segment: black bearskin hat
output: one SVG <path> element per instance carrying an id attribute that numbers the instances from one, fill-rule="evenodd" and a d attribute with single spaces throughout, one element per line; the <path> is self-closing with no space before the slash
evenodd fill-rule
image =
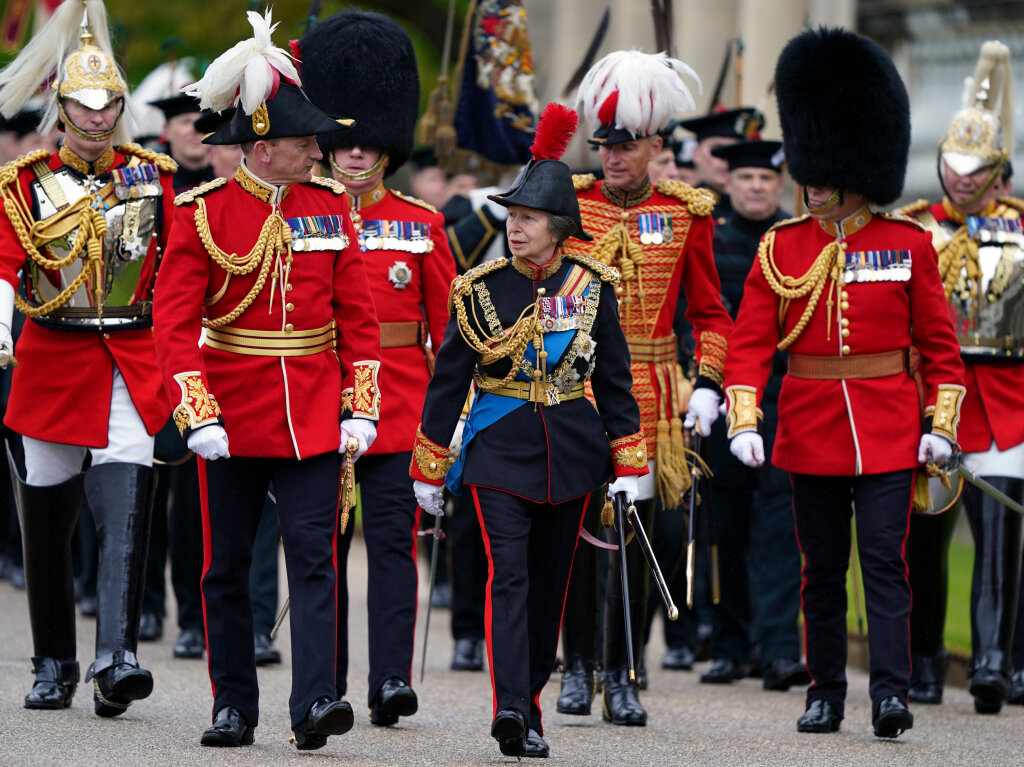
<path id="1" fill-rule="evenodd" d="M 902 192 L 910 142 L 909 102 L 906 89 L 889 55 L 879 45 L 866 37 L 842 29 L 825 27 L 806 31 L 787 42 L 776 64 L 775 81 L 786 158 L 791 175 L 799 184 L 829 186 L 863 194 L 873 203 L 885 206 L 896 200 Z"/>
<path id="2" fill-rule="evenodd" d="M 415 125 L 419 110 L 419 77 L 414 50 L 409 36 L 394 20 L 377 13 L 350 11 L 331 16 L 318 24 L 300 40 L 298 53 L 304 89 L 315 106 L 336 117 L 354 118 L 355 123 L 349 130 L 319 137 L 325 155 L 335 149 L 356 146 L 377 149 L 388 154 L 390 159 L 385 175 L 391 175 L 408 160 L 412 150 Z"/>

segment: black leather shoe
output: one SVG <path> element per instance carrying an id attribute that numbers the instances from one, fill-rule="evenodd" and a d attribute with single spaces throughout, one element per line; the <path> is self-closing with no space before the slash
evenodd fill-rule
<path id="1" fill-rule="evenodd" d="M 810 683 L 810 675 L 805 665 L 796 660 L 784 658 L 776 658 L 762 671 L 762 681 L 763 689 L 768 690 L 786 691 L 792 686 L 804 686 Z"/>
<path id="2" fill-rule="evenodd" d="M 92 679 L 94 692 L 94 708 L 96 715 L 107 718 L 117 716 L 125 712 L 133 701 L 146 698 L 151 694 L 153 687 L 153 680 L 151 672 L 139 666 L 134 654 L 128 651 L 119 650 L 114 653 L 116 663 L 96 673 L 91 667 L 86 679 Z"/>
<path id="3" fill-rule="evenodd" d="M 688 647 L 682 646 L 668 648 L 661 662 L 662 668 L 672 670 L 691 670 L 695 660 L 693 651 Z"/>
<path id="4" fill-rule="evenodd" d="M 935 705 L 942 703 L 944 683 L 948 666 L 948 657 L 944 649 L 939 655 L 927 655 L 919 653 L 911 653 L 912 669 L 908 697 L 910 701 L 915 703 Z"/>
<path id="5" fill-rule="evenodd" d="M 605 672 L 603 699 L 603 719 L 616 725 L 633 726 L 646 726 L 647 713 L 639 701 L 636 685 L 630 682 L 627 668 L 612 669 Z"/>
<path id="6" fill-rule="evenodd" d="M 33 657 L 33 672 L 35 676 L 35 682 L 31 690 L 24 699 L 24 707 L 30 709 L 61 709 L 69 707 L 80 677 L 79 664 L 74 661 L 60 662 L 52 658 Z"/>
<path id="7" fill-rule="evenodd" d="M 999 713 L 1008 694 L 1009 688 L 1009 681 L 1006 675 L 997 670 L 982 667 L 974 670 L 970 677 L 969 684 L 969 692 L 974 698 L 974 706 L 977 713 L 986 714 L 992 714 Z"/>
<path id="8" fill-rule="evenodd" d="M 811 702 L 802 716 L 798 719 L 796 731 L 806 733 L 825 733 L 838 732 L 842 718 L 834 707 L 826 701 L 819 699 Z"/>
<path id="9" fill-rule="evenodd" d="M 139 626 L 139 633 L 138 637 L 139 641 L 157 641 L 162 638 L 163 632 L 162 618 L 157 614 L 144 612 L 141 616 Z"/>
<path id="10" fill-rule="evenodd" d="M 225 706 L 217 712 L 212 725 L 204 731 L 200 741 L 202 746 L 215 747 L 236 747 L 250 745 L 254 742 L 254 728 L 250 726 L 243 715 L 235 708 L 231 706 Z"/>
<path id="11" fill-rule="evenodd" d="M 326 745 L 328 736 L 344 734 L 352 728 L 354 719 L 352 706 L 346 700 L 332 700 L 326 697 L 321 697 L 312 704 L 305 720 L 298 726 L 293 728 L 294 737 L 290 740 L 300 750 L 316 750 Z"/>
<path id="12" fill-rule="evenodd" d="M 877 715 L 873 722 L 874 733 L 876 737 L 885 738 L 896 738 L 903 732 L 913 727 L 913 716 L 904 702 L 895 694 L 882 700 L 879 706 Z"/>
<path id="13" fill-rule="evenodd" d="M 197 659 L 202 658 L 206 645 L 203 630 L 199 628 L 187 628 L 182 630 L 173 647 L 173 653 L 174 657 L 184 659 Z"/>
<path id="14" fill-rule="evenodd" d="M 386 680 L 378 691 L 370 707 L 370 719 L 372 724 L 379 726 L 387 726 L 396 724 L 401 716 L 410 716 L 416 713 L 418 709 L 418 700 L 416 694 L 411 687 L 400 678 L 393 677 Z"/>
<path id="15" fill-rule="evenodd" d="M 1007 696 L 1006 702 L 1013 705 L 1024 705 L 1024 670 L 1017 670 L 1011 675 L 1009 688 Z"/>
<path id="16" fill-rule="evenodd" d="M 502 709 L 496 714 L 491 727 L 491 736 L 497 740 L 501 753 L 507 756 L 515 756 L 520 757 L 526 755 L 526 738 L 527 728 L 524 715 L 516 709 Z"/>
<path id="17" fill-rule="evenodd" d="M 254 637 L 255 661 L 257 666 L 264 666 L 274 664 L 280 664 L 282 659 L 280 653 L 274 646 L 272 641 L 268 635 L 256 633 Z"/>
<path id="18" fill-rule="evenodd" d="M 584 716 L 590 715 L 592 702 L 595 692 L 594 675 L 593 670 L 589 668 L 578 655 L 572 657 L 562 676 L 560 693 L 556 705 L 557 711 L 562 714 Z"/>
<path id="19" fill-rule="evenodd" d="M 483 653 L 484 639 L 475 637 L 463 637 L 455 640 L 455 646 L 451 666 L 451 670 L 462 671 L 479 671 L 483 669 Z"/>
<path id="20" fill-rule="evenodd" d="M 530 728 L 526 737 L 524 756 L 532 758 L 548 758 L 550 753 L 549 745 L 543 739 L 539 733 Z"/>
<path id="21" fill-rule="evenodd" d="M 716 659 L 709 668 L 702 673 L 700 678 L 700 682 L 706 684 L 730 684 L 735 680 L 741 679 L 747 675 L 747 666 L 743 663 L 738 663 L 730 659 Z"/>

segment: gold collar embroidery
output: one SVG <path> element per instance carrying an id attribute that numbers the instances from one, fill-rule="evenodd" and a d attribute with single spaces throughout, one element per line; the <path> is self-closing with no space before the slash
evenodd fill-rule
<path id="1" fill-rule="evenodd" d="M 639 186 L 632 190 L 625 190 L 609 185 L 606 181 L 601 184 L 600 189 L 605 198 L 616 205 L 625 208 L 635 207 L 647 201 L 653 193 L 653 187 L 648 176 Z"/>
<path id="2" fill-rule="evenodd" d="M 82 158 L 66 146 L 61 146 L 58 153 L 60 159 L 64 164 L 85 175 L 91 175 L 98 176 L 110 170 L 116 160 L 116 154 L 114 148 L 109 145 L 94 162 L 90 163 Z"/>
<path id="3" fill-rule="evenodd" d="M 516 271 L 534 281 L 541 281 L 556 273 L 561 266 L 562 262 L 562 250 L 558 249 L 552 257 L 542 264 L 538 265 L 524 259 L 514 256 L 511 260 L 511 265 Z"/>
<path id="4" fill-rule="evenodd" d="M 873 217 L 869 207 L 865 205 L 845 218 L 839 221 L 834 221 L 819 220 L 818 222 L 822 230 L 828 235 L 837 239 L 846 239 L 867 226 Z"/>
<path id="5" fill-rule="evenodd" d="M 244 157 L 235 172 L 234 179 L 242 189 L 262 202 L 269 204 L 283 201 L 290 190 L 290 185 L 277 186 L 269 184 L 256 176 L 248 169 Z"/>
<path id="6" fill-rule="evenodd" d="M 382 200 L 387 191 L 382 179 L 372 190 L 361 195 L 355 196 L 350 196 L 354 209 L 358 210 L 372 205 Z"/>

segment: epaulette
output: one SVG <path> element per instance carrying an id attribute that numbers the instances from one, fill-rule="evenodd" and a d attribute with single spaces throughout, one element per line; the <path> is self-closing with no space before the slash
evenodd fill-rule
<path id="1" fill-rule="evenodd" d="M 451 315 L 455 299 L 469 292 L 471 284 L 491 273 L 507 266 L 510 261 L 505 257 L 500 257 L 484 263 L 470 269 L 463 274 L 458 276 L 452 281 L 448 302 L 448 311 Z"/>
<path id="2" fill-rule="evenodd" d="M 12 160 L 0 167 L 0 190 L 15 182 L 22 169 L 40 161 L 48 161 L 52 154 L 46 150 L 36 150 Z"/>
<path id="3" fill-rule="evenodd" d="M 402 193 L 396 190 L 391 189 L 392 194 L 404 201 L 423 208 L 433 213 L 437 213 L 438 211 L 436 207 L 425 201 Z"/>
<path id="4" fill-rule="evenodd" d="M 894 215 L 912 216 L 929 208 L 930 204 L 928 200 L 922 198 L 893 210 Z"/>
<path id="5" fill-rule="evenodd" d="M 876 214 L 882 219 L 911 226 L 922 232 L 928 231 L 926 227 L 918 220 L 909 216 L 895 213 L 880 212 Z"/>
<path id="6" fill-rule="evenodd" d="M 572 178 L 575 190 L 578 191 L 586 191 L 592 188 L 596 180 L 596 175 L 592 174 L 573 174 Z"/>
<path id="7" fill-rule="evenodd" d="M 810 218 L 809 214 L 802 214 L 804 215 L 783 220 L 776 223 L 767 231 L 772 232 L 800 223 L 809 219 Z"/>
<path id="8" fill-rule="evenodd" d="M 620 274 L 618 269 L 609 265 L 604 264 L 591 257 L 580 254 L 565 252 L 564 257 L 581 265 L 596 273 L 602 281 L 614 285 L 620 281 Z"/>
<path id="9" fill-rule="evenodd" d="M 123 144 L 116 147 L 117 151 L 125 155 L 134 156 L 149 162 L 156 164 L 160 171 L 172 174 L 177 171 L 178 165 L 172 158 L 165 154 L 146 148 L 134 143 Z"/>
<path id="10" fill-rule="evenodd" d="M 711 213 L 718 201 L 718 196 L 714 191 L 706 189 L 698 189 L 678 180 L 662 179 L 656 183 L 656 189 L 662 194 L 676 199 L 687 204 L 691 214 L 695 216 L 706 216 Z"/>
<path id="11" fill-rule="evenodd" d="M 220 177 L 204 183 L 194 188 L 177 195 L 174 200 L 174 205 L 179 206 L 190 204 L 198 197 L 202 196 L 224 185 L 228 182 L 227 178 Z"/>
<path id="12" fill-rule="evenodd" d="M 312 176 L 309 182 L 310 183 L 329 189 L 336 195 L 341 195 L 345 193 L 346 189 L 343 184 L 332 178 L 320 176 Z"/>
<path id="13" fill-rule="evenodd" d="M 997 201 L 1022 213 L 1024 213 L 1024 200 L 1014 197 L 999 197 Z"/>

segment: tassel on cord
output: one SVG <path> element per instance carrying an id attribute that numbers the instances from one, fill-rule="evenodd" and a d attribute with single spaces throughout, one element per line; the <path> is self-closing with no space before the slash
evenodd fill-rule
<path id="1" fill-rule="evenodd" d="M 602 508 L 600 520 L 603 527 L 610 528 L 614 526 L 615 516 L 613 503 L 610 497 L 606 497 L 605 502 Z"/>
<path id="2" fill-rule="evenodd" d="M 915 478 L 913 498 L 913 513 L 930 513 L 932 510 L 932 504 L 929 485 L 929 477 L 926 470 L 919 470 L 915 472 Z"/>
<path id="3" fill-rule="evenodd" d="M 456 9 L 455 0 L 450 0 L 447 17 L 440 72 L 437 83 L 428 100 L 428 107 L 420 122 L 420 142 L 432 146 L 439 162 L 444 168 L 444 163 L 455 159 L 457 144 L 457 136 L 454 127 L 454 107 L 449 97 L 448 72 Z M 468 42 L 469 29 L 475 14 L 475 2 L 467 17 L 467 24 L 461 47 L 464 55 Z"/>

